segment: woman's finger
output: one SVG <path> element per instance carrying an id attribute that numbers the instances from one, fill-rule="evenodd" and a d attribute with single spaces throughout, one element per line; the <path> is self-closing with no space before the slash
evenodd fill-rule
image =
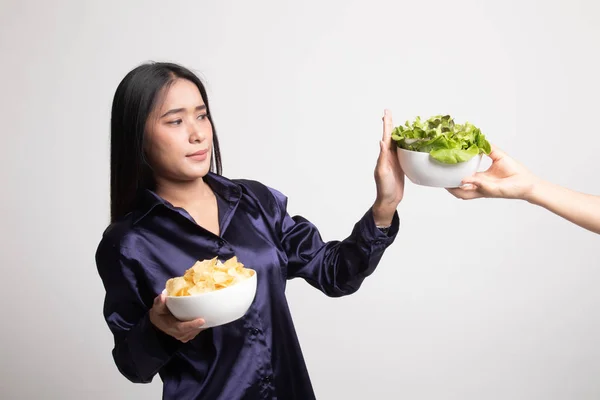
<path id="1" fill-rule="evenodd" d="M 154 300 L 153 305 L 157 314 L 162 315 L 166 314 L 170 314 L 170 313 L 166 306 L 166 297 L 165 295 L 161 293 L 161 294 L 157 296 Z"/>
<path id="2" fill-rule="evenodd" d="M 377 161 L 377 165 L 380 166 L 384 164 L 387 160 L 388 153 L 386 147 L 388 146 L 387 145 L 383 140 L 379 142 L 380 146 L 380 151 L 379 156 Z"/>
<path id="3" fill-rule="evenodd" d="M 481 178 L 475 175 L 462 179 L 462 185 L 465 186 L 469 185 L 470 186 L 479 186 L 481 181 Z"/>
<path id="4" fill-rule="evenodd" d="M 199 334 L 206 329 L 203 328 L 194 328 L 194 329 L 181 335 L 180 341 L 185 342 L 189 341 L 193 339 Z"/>
<path id="5" fill-rule="evenodd" d="M 477 192 L 476 187 L 472 186 L 474 187 L 466 188 L 461 187 L 455 188 L 449 188 L 447 189 L 451 194 L 460 199 L 467 200 L 475 199 L 478 198 L 482 197 L 482 195 L 478 190 Z"/>
<path id="6" fill-rule="evenodd" d="M 178 328 L 180 332 L 196 332 L 200 329 L 201 329 L 204 324 L 205 326 L 205 321 L 201 318 L 197 318 L 199 319 L 191 320 L 193 321 L 180 322 Z"/>
<path id="7" fill-rule="evenodd" d="M 480 172 L 463 180 L 463 185 L 469 185 L 473 186 L 475 190 L 483 196 L 490 197 L 494 197 L 497 191 L 497 185 L 494 179 L 490 177 L 483 172 Z"/>
<path id="8" fill-rule="evenodd" d="M 180 340 L 185 343 L 195 338 L 195 337 L 202 331 L 198 330 L 195 332 L 191 332 L 182 336 Z"/>
<path id="9" fill-rule="evenodd" d="M 391 137 L 393 129 L 392 115 L 390 110 L 385 109 L 384 111 L 383 122 L 383 134 L 382 141 L 389 147 L 391 143 Z"/>

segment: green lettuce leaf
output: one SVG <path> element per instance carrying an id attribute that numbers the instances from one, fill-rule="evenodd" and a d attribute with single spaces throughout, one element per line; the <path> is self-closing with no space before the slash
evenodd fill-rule
<path id="1" fill-rule="evenodd" d="M 423 122 L 419 116 L 412 122 L 408 121 L 403 125 L 396 127 L 392 133 L 392 138 L 396 143 L 398 147 L 408 150 L 429 153 L 431 157 L 442 163 L 453 164 L 465 162 L 482 153 L 490 154 L 491 146 L 480 129 L 468 122 L 464 124 L 456 124 L 450 115 L 436 115 Z"/>

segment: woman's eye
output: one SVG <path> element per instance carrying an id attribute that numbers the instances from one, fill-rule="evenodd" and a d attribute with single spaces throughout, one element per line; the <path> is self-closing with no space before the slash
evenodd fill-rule
<path id="1" fill-rule="evenodd" d="M 200 114 L 197 119 L 202 120 L 206 118 L 207 116 L 207 114 Z"/>
<path id="2" fill-rule="evenodd" d="M 182 121 L 181 119 L 177 119 L 179 120 L 169 121 L 168 124 L 173 125 L 179 125 L 183 122 Z"/>

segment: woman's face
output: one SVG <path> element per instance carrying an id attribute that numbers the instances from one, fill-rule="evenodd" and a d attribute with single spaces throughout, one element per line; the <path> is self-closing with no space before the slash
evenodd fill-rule
<path id="1" fill-rule="evenodd" d="M 145 151 L 157 180 L 182 181 L 191 181 L 205 176 L 210 169 L 213 139 L 212 126 L 207 116 L 206 106 L 196 85 L 190 81 L 183 79 L 177 79 L 162 95 L 155 108 L 151 113 L 146 123 Z"/>

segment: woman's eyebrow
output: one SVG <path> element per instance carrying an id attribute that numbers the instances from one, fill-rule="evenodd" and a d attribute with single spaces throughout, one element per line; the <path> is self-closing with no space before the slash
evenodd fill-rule
<path id="1" fill-rule="evenodd" d="M 163 118 L 169 115 L 176 114 L 185 110 L 184 108 L 179 108 L 175 109 L 172 109 L 168 111 L 159 118 Z M 195 110 L 196 111 L 206 110 L 206 105 L 203 104 L 196 107 Z"/>

